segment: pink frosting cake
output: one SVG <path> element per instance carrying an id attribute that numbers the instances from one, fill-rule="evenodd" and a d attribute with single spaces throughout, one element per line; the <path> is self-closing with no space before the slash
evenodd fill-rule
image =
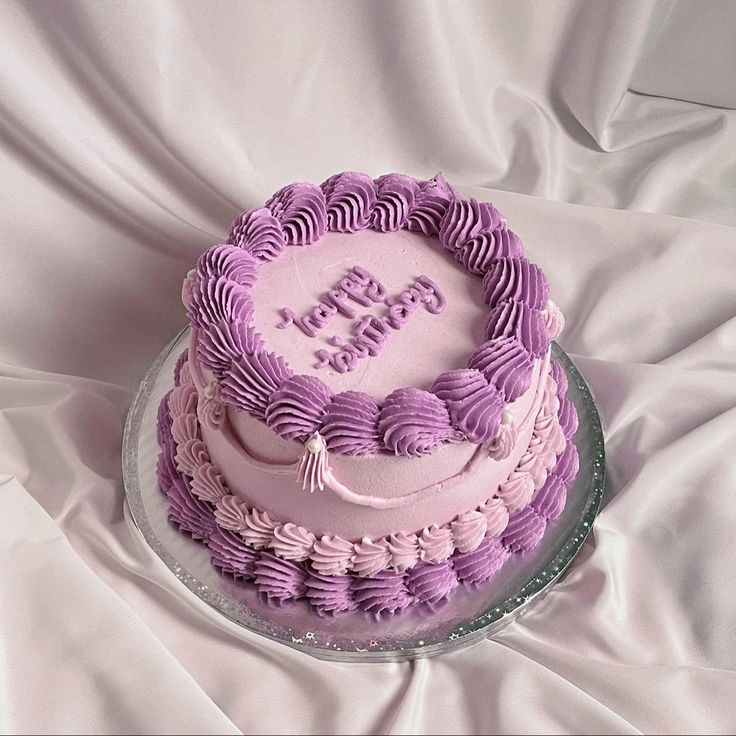
<path id="1" fill-rule="evenodd" d="M 548 522 L 561 514 L 579 462 L 572 438 L 577 428 L 576 409 L 566 396 L 566 374 L 550 356 L 550 344 L 565 324 L 541 269 L 524 257 L 522 242 L 495 206 L 460 197 L 440 174 L 427 182 L 392 173 L 374 180 L 364 174 L 344 171 L 320 184 L 293 183 L 276 192 L 263 208 L 245 211 L 233 221 L 227 242 L 206 250 L 185 280 L 182 295 L 191 327 L 190 345 L 177 364 L 174 387 L 159 407 L 159 483 L 168 500 L 171 521 L 210 548 L 213 564 L 278 603 L 304 598 L 320 613 L 334 614 L 359 608 L 376 614 L 397 613 L 416 604 L 438 605 L 459 585 L 487 582 L 512 554 L 528 552 L 540 542 Z"/>

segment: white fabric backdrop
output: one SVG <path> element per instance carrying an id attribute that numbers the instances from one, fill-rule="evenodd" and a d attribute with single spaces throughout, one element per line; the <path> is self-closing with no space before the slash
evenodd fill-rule
<path id="1" fill-rule="evenodd" d="M 722 2 L 294 3 L 7 3 L 0 5 L 0 235 L 0 592 L 0 729 L 10 733 L 240 733 L 731 732 L 736 724 L 733 557 L 736 420 L 736 113 L 734 103 L 736 5 Z M 261 203 L 278 186 L 296 179 L 316 181 L 348 167 L 376 175 L 393 169 L 427 177 L 440 169 L 466 193 L 496 201 L 546 270 L 569 323 L 561 341 L 592 385 L 606 425 L 609 475 L 606 504 L 592 537 L 569 574 L 541 606 L 493 640 L 439 659 L 410 664 L 357 666 L 322 663 L 246 634 L 200 605 L 148 550 L 125 514 L 119 457 L 122 423 L 136 384 L 155 355 L 183 324 L 178 285 L 200 251 L 222 236 L 236 210 Z"/>

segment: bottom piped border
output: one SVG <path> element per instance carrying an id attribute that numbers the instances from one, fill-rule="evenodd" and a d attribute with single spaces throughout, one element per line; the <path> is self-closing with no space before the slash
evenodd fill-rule
<path id="1" fill-rule="evenodd" d="M 529 506 L 511 515 L 502 536 L 486 536 L 478 547 L 469 552 L 456 552 L 443 562 L 420 562 L 406 571 L 387 569 L 368 577 L 348 573 L 343 575 L 321 575 L 310 563 L 287 560 L 248 544 L 241 535 L 218 526 L 215 514 L 215 505 L 196 497 L 192 492 L 189 478 L 174 465 L 167 463 L 166 472 L 158 471 L 159 485 L 169 503 L 169 520 L 194 539 L 209 546 L 213 566 L 237 580 L 254 585 L 267 602 L 278 605 L 303 598 L 320 614 L 335 614 L 361 609 L 374 614 L 395 614 L 415 605 L 435 606 L 444 602 L 458 585 L 478 585 L 490 579 L 513 554 L 522 554 L 535 548 L 543 537 L 548 522 L 561 514 L 565 506 L 567 489 L 577 473 L 577 454 L 571 438 L 541 488 L 536 491 Z M 174 443 L 166 402 L 169 395 L 163 399 L 159 428 L 159 441 L 162 446 L 161 458 L 170 457 Z M 558 398 L 563 399 L 566 388 L 565 383 L 558 383 Z M 564 481 L 555 472 L 564 463 Z M 180 359 L 175 376 L 177 384 L 182 363 Z M 563 370 L 557 363 L 551 372 L 559 374 Z M 572 404 L 560 401 L 560 412 L 564 406 Z"/>

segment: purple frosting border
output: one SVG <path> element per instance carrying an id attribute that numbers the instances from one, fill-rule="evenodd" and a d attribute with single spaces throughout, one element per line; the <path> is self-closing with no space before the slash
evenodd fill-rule
<path id="1" fill-rule="evenodd" d="M 570 440 L 544 484 L 535 494 L 529 506 L 511 515 L 509 522 L 501 537 L 487 536 L 477 548 L 467 553 L 455 552 L 447 561 L 436 563 L 423 562 L 404 572 L 385 570 L 367 578 L 350 573 L 343 575 L 321 575 L 307 562 L 293 562 L 249 545 L 241 536 L 220 527 L 216 522 L 214 505 L 197 498 L 192 492 L 189 480 L 172 462 L 174 441 L 166 394 L 159 408 L 158 435 L 161 448 L 157 470 L 160 488 L 168 500 L 170 521 L 210 549 L 212 564 L 222 572 L 246 583 L 252 583 L 269 603 L 279 605 L 303 598 L 320 614 L 330 615 L 361 609 L 373 614 L 396 614 L 414 605 L 436 606 L 444 601 L 459 584 L 478 585 L 490 579 L 513 554 L 522 554 L 535 548 L 542 539 L 549 521 L 558 518 L 565 506 L 567 489 L 577 473 L 577 464 L 571 464 L 570 453 L 574 446 Z M 565 384 L 558 384 L 559 411 L 575 412 L 575 407 L 565 397 Z"/>
<path id="2" fill-rule="evenodd" d="M 541 307 L 549 291 L 542 271 L 523 257 L 523 244 L 494 205 L 459 196 L 440 174 L 421 182 L 403 174 L 387 174 L 375 180 L 359 172 L 342 172 L 327 179 L 321 186 L 294 182 L 275 193 L 263 208 L 244 211 L 232 222 L 227 244 L 213 246 L 200 257 L 194 277 L 185 287 L 189 320 L 196 333 L 199 360 L 221 381 L 223 401 L 264 421 L 276 434 L 303 442 L 314 430 L 326 436 L 329 451 L 355 455 L 385 452 L 414 457 L 433 453 L 446 443 L 464 441 L 483 443 L 497 436 L 503 411 L 530 382 L 535 357 L 545 355 L 551 339 Z M 283 357 L 268 352 L 252 325 L 253 306 L 250 294 L 260 265 L 279 257 L 286 246 L 303 246 L 317 241 L 328 230 L 353 233 L 365 228 L 388 232 L 404 228 L 436 238 L 466 270 L 484 279 L 484 299 L 490 308 L 483 348 L 484 368 L 478 369 L 470 356 L 468 367 L 440 374 L 428 392 L 415 388 L 399 388 L 379 403 L 355 391 L 336 395 L 316 376 L 294 376 Z M 334 410 L 348 393 L 365 409 L 348 425 L 333 421 Z M 512 364 L 502 360 L 512 344 L 517 356 Z M 289 420 L 290 415 L 300 417 L 299 424 Z"/>

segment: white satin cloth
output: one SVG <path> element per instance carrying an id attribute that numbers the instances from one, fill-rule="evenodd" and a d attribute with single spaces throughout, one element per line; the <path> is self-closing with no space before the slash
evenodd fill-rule
<path id="1" fill-rule="evenodd" d="M 736 600 L 733 595 L 736 466 L 736 136 L 734 35 L 736 10 L 732 2 L 190 3 L 4 3 L 0 5 L 0 172 L 2 255 L 0 294 L 0 728 L 6 733 L 603 733 L 732 732 L 736 721 Z M 294 180 L 320 181 L 343 168 L 430 176 L 440 169 L 467 194 L 495 201 L 525 240 L 530 257 L 544 267 L 569 324 L 561 339 L 594 390 L 607 431 L 608 481 L 604 507 L 591 538 L 569 573 L 542 604 L 494 638 L 467 650 L 411 664 L 357 665 L 324 663 L 244 632 L 210 610 L 184 588 L 141 540 L 125 509 L 120 467 L 121 433 L 127 405 L 147 365 L 184 323 L 179 294 L 181 279 L 203 249 L 220 239 L 238 209 L 259 204 L 278 186 Z"/>

